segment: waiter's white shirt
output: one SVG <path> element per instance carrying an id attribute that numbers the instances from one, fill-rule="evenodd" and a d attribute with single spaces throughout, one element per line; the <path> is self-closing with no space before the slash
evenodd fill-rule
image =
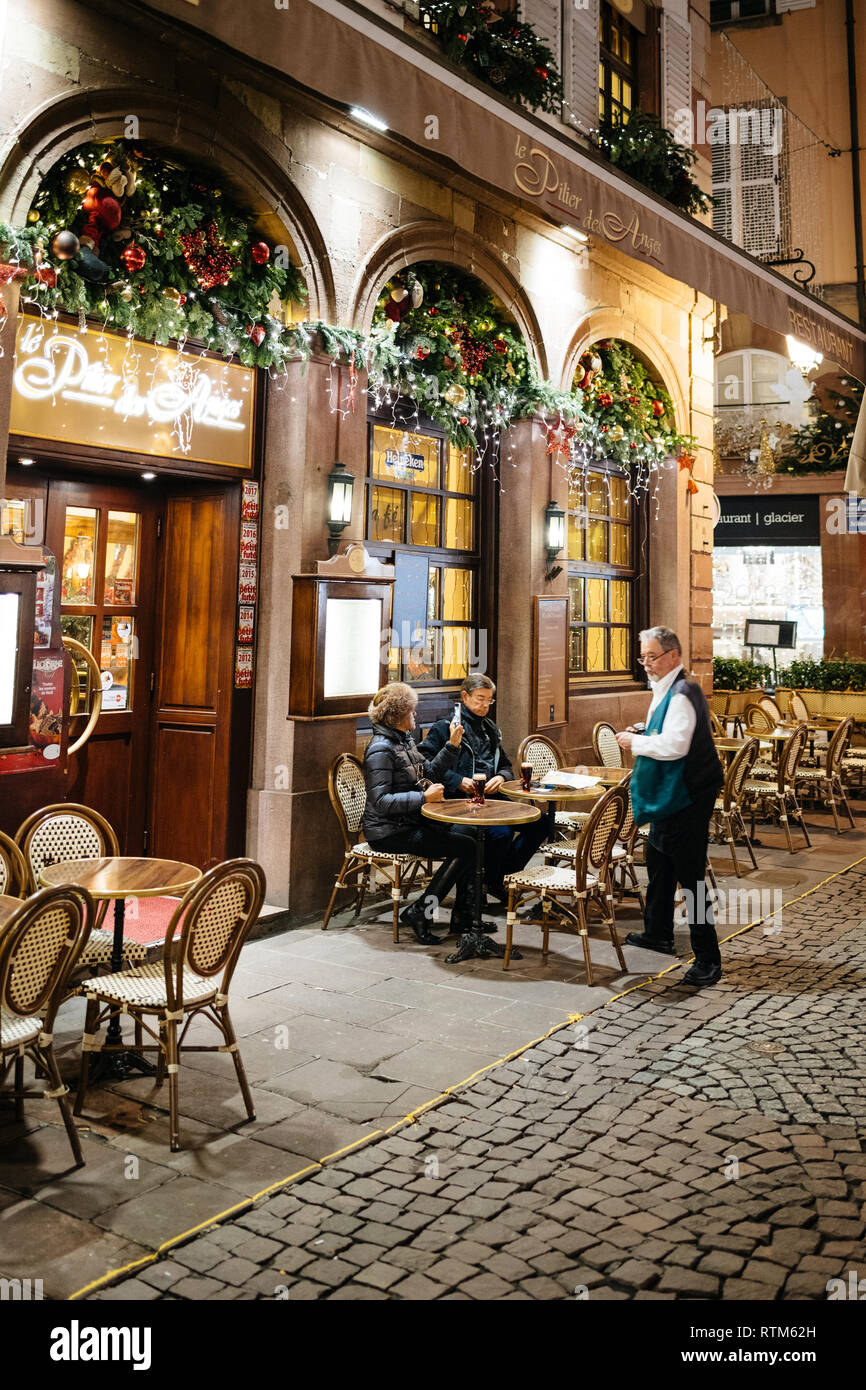
<path id="1" fill-rule="evenodd" d="M 661 731 L 650 735 L 637 734 L 633 736 L 631 748 L 633 755 L 644 756 L 663 761 L 680 759 L 686 755 L 690 747 L 696 725 L 696 714 L 692 703 L 686 695 L 678 693 L 673 695 L 668 706 Z M 652 699 L 647 716 L 647 722 L 655 709 L 682 674 L 684 669 L 681 663 L 678 667 L 654 684 Z"/>

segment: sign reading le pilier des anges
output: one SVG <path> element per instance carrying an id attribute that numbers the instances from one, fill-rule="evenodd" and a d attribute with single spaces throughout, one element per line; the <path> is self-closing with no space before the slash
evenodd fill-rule
<path id="1" fill-rule="evenodd" d="M 757 497 L 753 496 L 724 496 L 720 497 L 721 517 L 714 531 L 714 545 L 719 546 L 766 544 L 780 545 L 787 544 L 820 544 L 819 495 Z"/>

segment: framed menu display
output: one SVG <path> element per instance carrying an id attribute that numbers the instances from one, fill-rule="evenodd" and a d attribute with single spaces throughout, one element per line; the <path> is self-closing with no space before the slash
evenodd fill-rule
<path id="1" fill-rule="evenodd" d="M 330 578 L 324 575 L 293 575 L 293 591 L 289 719 L 354 718 L 364 713 L 375 691 L 387 681 L 388 635 L 391 622 L 391 600 L 393 579 Z"/>
<path id="2" fill-rule="evenodd" d="M 534 600 L 532 666 L 532 692 L 533 732 L 565 725 L 568 720 L 568 598 L 564 596 L 536 596 Z"/>

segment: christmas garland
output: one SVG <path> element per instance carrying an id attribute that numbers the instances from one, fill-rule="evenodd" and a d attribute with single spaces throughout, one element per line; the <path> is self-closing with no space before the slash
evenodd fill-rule
<path id="1" fill-rule="evenodd" d="M 626 122 L 603 120 L 596 131 L 596 142 L 600 151 L 610 163 L 683 211 L 690 213 L 706 212 L 713 204 L 713 197 L 704 194 L 689 172 L 697 159 L 694 151 L 678 143 L 671 132 L 656 117 L 634 109 Z"/>
<path id="2" fill-rule="evenodd" d="M 563 84 L 551 50 L 530 25 L 498 10 L 492 0 L 434 0 L 421 6 L 423 24 L 436 38 L 448 58 L 497 90 L 500 94 L 533 110 L 540 109 L 554 113 L 560 110 L 563 98 Z"/>
<path id="3" fill-rule="evenodd" d="M 32 270 L 24 296 L 44 308 L 104 319 L 117 328 L 158 343 L 192 338 L 249 366 L 279 365 L 284 358 L 280 303 L 306 297 L 302 277 L 283 246 L 274 249 L 258 234 L 253 221 L 200 169 L 174 164 L 133 142 L 121 140 L 107 144 L 84 144 L 61 158 L 41 184 L 23 232 L 0 226 L 5 258 Z"/>
<path id="4" fill-rule="evenodd" d="M 847 378 L 840 378 L 839 387 L 831 392 L 826 387 L 816 382 L 815 396 L 808 402 L 813 418 L 805 425 L 787 435 L 773 461 L 773 472 L 798 475 L 819 474 L 846 468 L 856 423 L 863 399 L 864 389 L 860 383 Z"/>

